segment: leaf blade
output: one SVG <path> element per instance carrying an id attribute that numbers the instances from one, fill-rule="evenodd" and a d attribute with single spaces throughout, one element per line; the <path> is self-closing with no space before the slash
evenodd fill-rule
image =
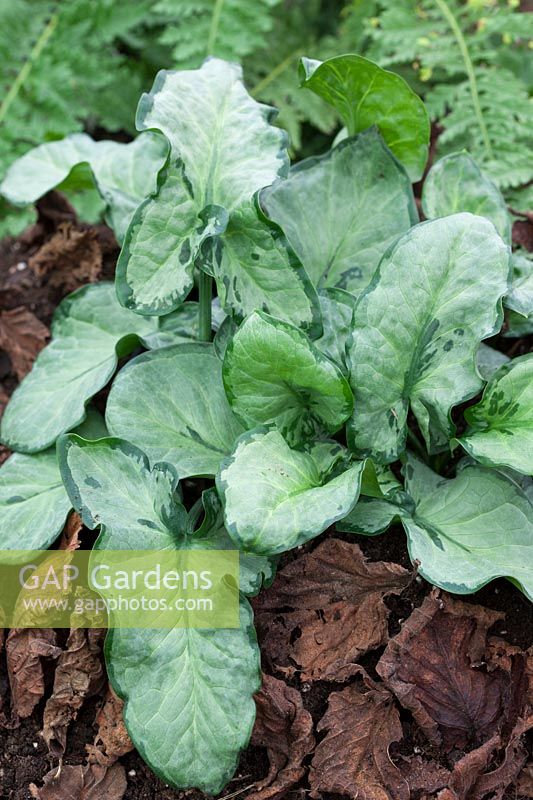
<path id="1" fill-rule="evenodd" d="M 126 438 L 144 450 L 152 461 L 167 461 L 174 465 L 181 477 L 216 474 L 221 459 L 231 451 L 234 441 L 243 432 L 226 399 L 222 382 L 221 363 L 210 344 L 192 343 L 168 347 L 138 356 L 120 371 L 110 391 L 106 412 L 106 419 L 110 433 Z M 153 385 L 160 387 L 154 396 Z"/>
<path id="2" fill-rule="evenodd" d="M 291 450 L 277 429 L 260 428 L 243 435 L 238 441 L 232 456 L 222 462 L 216 481 L 217 488 L 224 505 L 226 528 L 239 547 L 261 554 L 275 554 L 287 550 L 316 536 L 337 520 L 347 515 L 357 501 L 364 462 L 357 462 L 337 474 L 334 467 L 341 469 L 346 455 L 337 443 L 316 443 L 306 452 Z M 248 501 L 252 491 L 254 500 L 253 505 Z"/>
<path id="3" fill-rule="evenodd" d="M 530 476 L 533 471 L 533 354 L 528 354 L 503 365 L 494 375 L 485 389 L 482 400 L 464 413 L 470 426 L 465 435 L 458 440 L 462 447 L 479 462 L 488 466 L 508 466 Z"/>
<path id="4" fill-rule="evenodd" d="M 333 433 L 340 428 L 352 411 L 353 399 L 348 383 L 336 366 L 311 344 L 300 330 L 257 310 L 245 320 L 230 342 L 224 357 L 223 376 L 227 397 L 235 413 L 248 429 L 260 424 L 275 423 L 290 444 L 296 444 L 323 430 Z"/>
<path id="5" fill-rule="evenodd" d="M 430 128 L 429 118 L 422 101 L 400 76 L 381 68 L 376 64 L 361 56 L 351 54 L 331 58 L 321 63 L 305 58 L 301 60 L 299 69 L 301 86 L 310 89 L 336 108 L 351 136 L 376 124 L 386 143 L 406 168 L 413 182 L 421 178 L 427 158 Z"/>
<path id="6" fill-rule="evenodd" d="M 417 419 L 427 444 L 432 452 L 444 447 L 454 430 L 448 414 L 452 406 L 474 395 L 482 385 L 474 366 L 475 353 L 481 340 L 495 333 L 501 324 L 501 299 L 507 290 L 508 250 L 489 221 L 464 213 L 420 224 L 411 229 L 383 259 L 371 285 L 360 298 L 354 312 L 352 339 L 348 347 L 356 411 L 348 426 L 349 443 L 354 450 L 386 463 L 394 460 L 405 446 L 407 412 L 410 406 Z M 485 263 L 484 281 L 480 292 L 478 265 L 481 257 Z M 390 309 L 398 306 L 400 298 L 402 315 L 391 314 Z"/>

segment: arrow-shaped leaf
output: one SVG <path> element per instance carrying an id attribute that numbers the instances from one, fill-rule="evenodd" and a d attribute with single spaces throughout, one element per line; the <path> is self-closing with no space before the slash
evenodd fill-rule
<path id="1" fill-rule="evenodd" d="M 383 254 L 394 240 L 419 220 L 408 176 L 389 150 L 376 130 L 372 129 L 342 142 L 323 156 L 306 159 L 292 168 L 289 177 L 263 190 L 260 196 L 261 203 L 266 212 L 283 230 L 315 286 L 320 287 L 340 287 L 357 294 L 367 286 Z"/>
<path id="2" fill-rule="evenodd" d="M 464 212 L 413 227 L 383 259 L 370 286 L 362 295 L 355 309 L 352 336 L 348 349 L 356 411 L 349 425 L 350 442 L 354 450 L 384 463 L 394 461 L 405 446 L 407 413 L 410 407 L 416 417 L 430 451 L 444 448 L 454 430 L 449 414 L 452 407 L 477 393 L 482 384 L 475 368 L 475 355 L 481 340 L 495 333 L 502 323 L 501 300 L 507 289 L 509 265 L 508 250 L 489 221 Z"/>
<path id="3" fill-rule="evenodd" d="M 165 630 L 115 628 L 108 636 L 105 650 L 108 673 L 115 690 L 125 701 L 124 719 L 133 742 L 152 769 L 166 781 L 179 788 L 196 787 L 206 792 L 217 793 L 233 774 L 240 750 L 247 745 L 255 715 L 253 696 L 260 683 L 259 656 L 249 603 L 242 597 L 240 607 L 241 629 L 205 629 L 177 628 Z M 176 495 L 177 475 L 169 465 L 161 464 L 152 469 L 143 453 L 128 443 L 115 439 L 89 443 L 73 435 L 62 439 L 60 447 L 62 474 L 73 503 L 89 527 L 103 526 L 97 549 L 191 549 L 212 536 L 207 530 L 201 531 L 197 543 L 190 531 L 186 513 Z"/>
<path id="4" fill-rule="evenodd" d="M 314 443 L 305 451 L 291 449 L 278 430 L 262 428 L 244 434 L 239 440 L 232 456 L 223 462 L 217 480 L 217 488 L 224 502 L 226 527 L 239 546 L 256 553 L 267 554 L 281 553 L 305 542 L 321 533 L 334 522 L 345 517 L 357 502 L 364 462 L 350 463 L 345 450 L 335 442 Z"/>

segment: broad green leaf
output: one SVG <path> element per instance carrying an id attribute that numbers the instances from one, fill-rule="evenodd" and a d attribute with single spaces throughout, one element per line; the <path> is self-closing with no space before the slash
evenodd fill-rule
<path id="1" fill-rule="evenodd" d="M 385 142 L 399 160 L 404 165 L 413 181 L 421 178 L 427 160 L 430 129 L 429 117 L 422 101 L 400 76 L 381 68 L 373 62 L 358 55 L 350 54 L 333 57 L 323 62 L 303 58 L 300 63 L 300 75 L 302 87 L 308 88 L 325 100 L 337 110 L 351 136 L 376 124 Z"/>
<path id="2" fill-rule="evenodd" d="M 240 320 L 256 308 L 305 328 L 313 335 L 320 332 L 320 321 L 318 299 L 307 273 L 287 243 L 280 229 L 266 218 L 254 201 L 242 206 L 231 215 L 226 231 L 206 245 L 203 250 L 203 268 L 214 275 L 220 300 L 224 309 Z"/>
<path id="3" fill-rule="evenodd" d="M 212 488 L 203 492 L 201 500 L 197 502 L 202 506 L 204 517 L 201 526 L 194 531 L 194 537 L 188 540 L 188 546 L 194 549 L 235 550 L 235 544 L 226 531 L 224 520 L 223 506 L 216 490 Z M 275 573 L 275 559 L 241 550 L 239 558 L 240 574 L 240 591 L 247 596 L 256 595 L 264 584 L 269 585 L 273 580 Z M 194 516 L 192 511 L 190 516 Z"/>
<path id="4" fill-rule="evenodd" d="M 134 445 L 116 438 L 104 438 L 92 443 L 72 433 L 60 438 L 58 445 L 59 463 L 64 484 L 74 507 L 80 514 L 85 525 L 92 529 L 103 526 L 98 545 L 99 549 L 176 549 L 184 538 L 187 528 L 187 514 L 179 499 L 177 474 L 171 465 L 163 463 L 155 465 L 151 470 L 147 456 Z"/>
<path id="5" fill-rule="evenodd" d="M 133 742 L 150 767 L 165 781 L 179 788 L 196 787 L 206 792 L 217 793 L 231 777 L 237 764 L 239 751 L 247 745 L 255 715 L 253 695 L 259 686 L 259 654 L 252 622 L 252 611 L 243 597 L 240 606 L 241 628 L 205 630 L 187 628 L 164 630 L 115 628 L 108 636 L 105 649 L 108 674 L 115 690 L 125 701 L 124 719 Z M 89 527 L 103 526 L 96 549 L 187 549 L 198 546 L 213 532 L 201 529 L 196 543 L 185 510 L 176 496 L 176 474 L 168 464 L 156 465 L 151 471 L 148 459 L 138 448 L 117 439 L 109 439 L 91 444 L 73 435 L 60 440 L 61 471 L 73 502 Z"/>
<path id="6" fill-rule="evenodd" d="M 513 273 L 510 289 L 505 299 L 505 306 L 523 317 L 533 317 L 533 259 L 530 254 L 526 255 L 519 253 L 513 253 L 511 259 Z M 531 327 L 531 320 L 529 324 Z"/>
<path id="7" fill-rule="evenodd" d="M 337 531 L 373 536 L 384 532 L 400 516 L 400 510 L 397 505 L 388 500 L 371 497 L 361 496 L 356 505 L 348 515 L 336 524 Z"/>
<path id="8" fill-rule="evenodd" d="M 155 630 L 145 629 L 115 629 L 108 634 L 105 651 L 108 675 L 117 694 L 125 701 L 124 720 L 133 743 L 152 770 L 166 782 L 178 788 L 194 787 L 208 794 L 217 794 L 232 777 L 237 766 L 239 753 L 248 744 L 255 718 L 254 694 L 260 687 L 260 657 L 254 628 L 252 610 L 244 596 L 240 603 L 241 628 L 208 630 L 192 629 Z"/>
<path id="9" fill-rule="evenodd" d="M 485 389 L 482 400 L 476 405 L 468 409 L 464 414 L 469 426 L 465 435 L 458 440 L 468 453 L 481 463 L 490 466 L 507 466 L 529 475 L 533 474 L 533 353 L 507 362 L 498 370 Z"/>
<path id="10" fill-rule="evenodd" d="M 496 577 L 508 577 L 529 597 L 533 600 L 533 506 L 519 486 L 497 471 L 475 466 L 466 466 L 454 480 L 444 480 L 415 459 L 410 458 L 406 470 L 406 487 L 417 507 L 412 515 L 404 514 L 402 521 L 408 537 L 408 546 L 411 559 L 418 561 L 420 574 L 432 583 L 450 592 L 461 594 L 474 592 Z"/>
<path id="11" fill-rule="evenodd" d="M 138 356 L 127 364 L 119 373 L 113 384 L 107 401 L 106 420 L 110 432 L 135 444 L 147 454 L 151 462 L 166 461 L 173 465 L 181 478 L 194 475 L 216 475 L 222 458 L 231 452 L 235 441 L 244 432 L 227 402 L 222 382 L 222 365 L 211 344 L 192 343 L 168 347 Z"/>
<path id="12" fill-rule="evenodd" d="M 331 288 L 320 291 L 319 298 L 322 317 L 323 331 L 322 336 L 314 341 L 314 345 L 332 361 L 346 374 L 348 373 L 346 350 L 347 341 L 351 332 L 351 325 L 356 298 L 350 293 L 338 288 Z"/>
<path id="13" fill-rule="evenodd" d="M 360 298 L 354 312 L 353 331 L 348 349 L 356 411 L 349 424 L 350 447 L 383 463 L 394 461 L 405 447 L 409 406 L 417 419 L 430 453 L 444 448 L 454 431 L 450 415 L 451 407 L 477 394 L 482 384 L 475 368 L 475 357 L 480 341 L 496 333 L 501 324 L 501 299 L 507 289 L 509 263 L 508 250 L 491 223 L 483 218 L 464 213 L 420 224 L 407 233 L 383 259 L 370 286 Z"/>
<path id="14" fill-rule="evenodd" d="M 154 332 L 143 337 L 143 343 L 150 349 L 156 349 L 176 344 L 186 343 L 198 340 L 199 303 L 195 302 L 185 302 L 174 311 L 167 315 L 157 318 L 159 324 L 157 328 Z"/>
<path id="15" fill-rule="evenodd" d="M 64 488 L 59 470 L 55 448 L 51 448 L 43 452 L 32 455 L 14 453 L 0 468 L 0 525 L 2 533 L 0 544 L 1 550 L 40 549 L 47 549 L 57 537 L 61 531 L 71 507 L 71 503 Z"/>
<path id="16" fill-rule="evenodd" d="M 511 223 L 504 198 L 497 187 L 479 168 L 474 160 L 467 152 L 463 151 L 446 156 L 433 164 L 424 182 L 422 198 L 422 207 L 426 218 L 431 219 L 466 211 L 489 219 L 507 244 L 511 244 Z"/>
<path id="17" fill-rule="evenodd" d="M 476 364 L 478 372 L 484 381 L 489 381 L 501 366 L 511 360 L 505 354 L 483 343 L 481 343 L 478 349 L 476 357 Z"/>
<path id="18" fill-rule="evenodd" d="M 113 141 L 94 141 L 89 135 L 77 133 L 58 141 L 45 143 L 29 151 L 11 166 L 0 186 L 0 193 L 13 204 L 32 204 L 51 189 L 58 188 L 69 194 L 90 188 L 95 184 L 106 206 L 106 217 L 118 240 L 122 241 L 131 218 L 138 205 L 156 189 L 156 178 L 166 159 L 167 144 L 164 139 L 151 133 L 143 134 L 127 145 Z"/>
<path id="19" fill-rule="evenodd" d="M 239 547 L 261 554 L 277 554 L 302 544 L 320 534 L 333 523 L 347 515 L 357 501 L 364 462 L 350 463 L 345 450 L 335 442 L 314 443 L 305 451 L 291 449 L 278 430 L 262 428 L 244 434 L 239 440 L 231 457 L 223 461 L 217 479 L 217 487 L 224 504 L 226 528 Z"/>
<path id="20" fill-rule="evenodd" d="M 144 314 L 163 314 L 175 309 L 193 287 L 192 271 L 203 242 L 224 232 L 233 213 L 243 209 L 242 213 L 247 214 L 256 191 L 269 184 L 288 169 L 285 134 L 271 124 L 272 109 L 256 102 L 245 90 L 240 66 L 211 57 L 197 70 L 159 73 L 150 92 L 141 98 L 137 114 L 137 127 L 141 130 L 156 129 L 166 136 L 171 147 L 166 169 L 160 174 L 157 192 L 138 209 L 131 224 L 117 265 L 117 286 L 122 303 Z M 242 269 L 246 277 L 246 263 Z"/>
<path id="21" fill-rule="evenodd" d="M 38 356 L 31 371 L 15 391 L 3 414 L 1 425 L 1 439 L 10 448 L 27 453 L 43 450 L 53 444 L 59 435 L 73 428 L 85 418 L 87 401 L 107 383 L 116 369 L 118 358 L 126 355 L 138 346 L 143 337 L 158 329 L 156 320 L 145 319 L 121 307 L 117 301 L 113 284 L 104 282 L 83 287 L 65 298 L 56 310 L 51 328 L 52 341 Z"/>
<path id="22" fill-rule="evenodd" d="M 12 454 L 0 468 L 0 528 L 2 535 L 0 542 L 0 550 L 43 550 L 48 548 L 62 531 L 71 504 L 61 478 L 55 447 L 42 452 L 29 455 L 18 453 Z M 94 409 L 89 407 L 86 419 L 76 431 L 87 438 L 96 439 L 107 435 L 103 417 Z"/>
<path id="23" fill-rule="evenodd" d="M 354 138 L 347 139 L 324 155 L 307 159 L 293 167 L 288 178 L 261 191 L 260 201 L 268 216 L 281 227 L 316 287 L 337 286 L 357 294 L 367 286 L 383 254 L 395 239 L 419 221 L 411 185 L 408 176 L 386 146 L 376 129 L 371 129 Z"/>
<path id="24" fill-rule="evenodd" d="M 226 394 L 235 414 L 247 428 L 273 421 L 291 446 L 323 432 L 334 433 L 342 426 L 353 410 L 353 398 L 348 382 L 337 367 L 316 348 L 298 328 L 258 311 L 250 315 L 242 324 L 227 347 L 224 359 L 223 377 Z"/>

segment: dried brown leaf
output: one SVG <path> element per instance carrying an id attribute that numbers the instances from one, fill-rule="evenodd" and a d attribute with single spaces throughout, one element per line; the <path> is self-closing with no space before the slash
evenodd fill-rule
<path id="1" fill-rule="evenodd" d="M 400 770 L 410 792 L 410 796 L 419 796 L 421 793 L 426 794 L 433 794 L 439 790 L 447 786 L 451 775 L 449 770 L 436 762 L 432 760 L 427 760 L 417 755 L 409 758 L 405 758 L 403 762 L 398 764 Z"/>
<path id="2" fill-rule="evenodd" d="M 478 748 L 466 754 L 455 764 L 447 789 L 438 794 L 438 800 L 495 800 L 502 800 L 509 786 L 517 780 L 527 759 L 527 753 L 523 740 L 524 735 L 533 724 L 533 718 L 527 718 L 518 722 L 502 755 L 500 752 L 503 744 L 501 735 L 496 734 Z"/>
<path id="3" fill-rule="evenodd" d="M 516 734 L 512 736 L 505 749 L 503 761 L 491 771 L 481 774 L 475 782 L 468 795 L 468 800 L 482 800 L 486 798 L 492 800 L 501 800 L 509 786 L 516 781 L 527 760 L 527 751 L 523 741 L 524 727 L 519 724 Z"/>
<path id="4" fill-rule="evenodd" d="M 8 673 L 11 690 L 13 714 L 20 718 L 29 717 L 44 694 L 44 678 L 41 660 L 44 657 L 58 658 L 62 650 L 56 646 L 56 635 L 53 630 L 45 629 L 11 629 L 5 641 Z"/>
<path id="5" fill-rule="evenodd" d="M 516 784 L 516 791 L 518 795 L 526 797 L 533 797 L 533 761 L 530 761 L 522 770 L 518 777 Z"/>
<path id="6" fill-rule="evenodd" d="M 256 785 L 256 790 L 247 796 L 247 800 L 275 800 L 284 796 L 288 790 L 300 780 L 305 773 L 303 760 L 313 749 L 315 742 L 313 735 L 313 722 L 310 714 L 304 709 L 300 692 L 274 677 L 263 675 L 262 689 L 255 697 L 257 716 L 251 740 L 254 745 L 266 747 L 270 765 L 268 776 Z"/>
<path id="7" fill-rule="evenodd" d="M 67 520 L 63 530 L 58 548 L 59 550 L 68 551 L 74 551 L 80 548 L 80 542 L 79 535 L 83 527 L 83 524 L 81 518 L 77 512 L 72 511 Z"/>
<path id="8" fill-rule="evenodd" d="M 98 629 L 71 629 L 66 647 L 58 659 L 55 673 L 53 691 L 45 706 L 42 735 L 51 753 L 55 756 L 60 756 L 64 753 L 68 726 L 72 720 L 76 719 L 77 714 L 85 699 L 101 689 L 104 681 L 104 675 L 101 659 L 101 647 L 104 633 Z"/>
<path id="9" fill-rule="evenodd" d="M 434 591 L 404 624 L 399 634 L 390 641 L 377 666 L 377 671 L 405 708 L 409 709 L 430 741 L 448 750 L 481 743 L 500 730 L 505 721 L 505 708 L 511 697 L 511 680 L 509 674 L 498 666 L 490 672 L 476 665 L 484 664 L 487 630 L 503 615 L 477 606 L 464 603 Z"/>
<path id="10" fill-rule="evenodd" d="M 98 732 L 96 736 L 94 745 L 90 745 L 86 748 L 89 754 L 89 761 L 109 766 L 119 758 L 132 750 L 133 746 L 126 729 L 123 719 L 123 701 L 117 697 L 109 684 L 104 704 L 98 713 L 95 720 L 98 726 Z"/>
<path id="11" fill-rule="evenodd" d="M 68 221 L 60 224 L 55 234 L 29 260 L 29 266 L 38 278 L 48 275 L 48 285 L 53 288 L 57 287 L 69 293 L 84 284 L 98 280 L 102 269 L 102 254 L 96 233 L 93 229 L 79 230 Z"/>
<path id="12" fill-rule="evenodd" d="M 273 585 L 261 595 L 256 603 L 256 617 L 263 653 L 275 669 L 289 676 L 300 669 L 304 680 L 343 680 L 358 671 L 357 661 L 361 655 L 385 643 L 388 639 L 387 610 L 382 598 L 392 593 L 398 594 L 411 582 L 412 574 L 397 564 L 382 562 L 368 562 L 357 545 L 337 539 L 327 539 L 311 552 L 302 556 L 289 564 L 279 573 Z"/>
<path id="13" fill-rule="evenodd" d="M 0 346 L 9 356 L 13 369 L 20 381 L 31 369 L 36 356 L 45 345 L 49 334 L 48 328 L 42 323 L 37 318 L 33 313 L 23 306 L 20 306 L 11 310 L 0 312 Z"/>
<path id="14" fill-rule="evenodd" d="M 317 746 L 310 770 L 311 797 L 320 797 L 322 792 L 343 794 L 358 800 L 409 800 L 409 788 L 400 771 L 391 760 L 388 750 L 392 742 L 402 739 L 402 729 L 393 696 L 385 689 L 366 678 L 364 688 L 351 685 L 339 692 L 329 694 L 327 711 L 316 727 L 318 731 L 327 731 L 327 735 Z"/>
<path id="15" fill-rule="evenodd" d="M 63 766 L 59 768 L 55 768 L 45 775 L 43 788 L 39 788 L 34 784 L 30 784 L 29 789 L 32 797 L 36 800 L 121 800 L 127 788 L 127 783 L 124 769 L 121 764 L 116 764 L 110 768 L 94 764 L 82 766 Z"/>

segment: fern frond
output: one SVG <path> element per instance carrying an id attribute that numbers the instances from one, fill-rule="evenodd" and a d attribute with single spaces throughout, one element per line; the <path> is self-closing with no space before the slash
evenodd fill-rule
<path id="1" fill-rule="evenodd" d="M 300 89 L 297 71 L 298 60 L 303 55 L 322 60 L 343 52 L 357 52 L 363 48 L 363 42 L 366 37 L 364 20 L 375 12 L 377 5 L 376 0 L 352 0 L 346 4 L 317 0 L 288 0 L 275 11 L 273 28 L 262 49 L 244 62 L 246 79 L 255 98 L 279 109 L 278 123 L 288 130 L 294 151 L 300 151 L 302 146 L 302 125 L 309 124 L 323 134 L 331 134 L 339 124 L 335 110 L 311 92 Z"/>
<path id="2" fill-rule="evenodd" d="M 371 40 L 369 56 L 395 68 L 410 66 L 411 80 L 422 93 L 431 116 L 444 126 L 444 132 L 438 139 L 439 154 L 462 148 L 466 148 L 504 190 L 527 183 L 533 179 L 533 167 L 531 158 L 532 102 L 529 93 L 527 62 L 531 63 L 531 42 L 533 35 L 533 14 L 522 13 L 504 0 L 465 2 L 458 0 L 398 0 L 393 4 L 381 2 L 377 24 L 367 21 L 367 32 Z"/>
<path id="3" fill-rule="evenodd" d="M 66 3 L 37 0 L 0 0 L 0 94 L 3 98 L 0 108 L 0 175 L 15 157 L 44 140 L 57 138 L 83 127 L 83 121 L 91 118 L 114 128 L 133 128 L 134 100 L 126 115 L 116 102 L 100 105 L 106 92 L 112 92 L 115 99 L 125 95 L 130 85 L 133 97 L 140 87 L 125 58 L 119 54 L 114 44 L 116 37 L 127 32 L 149 8 L 151 0 L 139 2 L 134 10 L 126 0 L 70 0 Z"/>
<path id="4" fill-rule="evenodd" d="M 197 68 L 206 56 L 213 55 L 230 60 L 239 61 L 264 45 L 264 36 L 272 29 L 272 10 L 279 4 L 279 0 L 192 0 L 159 0 L 154 7 L 154 12 L 158 18 L 158 23 L 166 26 L 160 37 L 161 44 L 172 46 L 172 55 L 176 66 L 180 68 Z"/>

